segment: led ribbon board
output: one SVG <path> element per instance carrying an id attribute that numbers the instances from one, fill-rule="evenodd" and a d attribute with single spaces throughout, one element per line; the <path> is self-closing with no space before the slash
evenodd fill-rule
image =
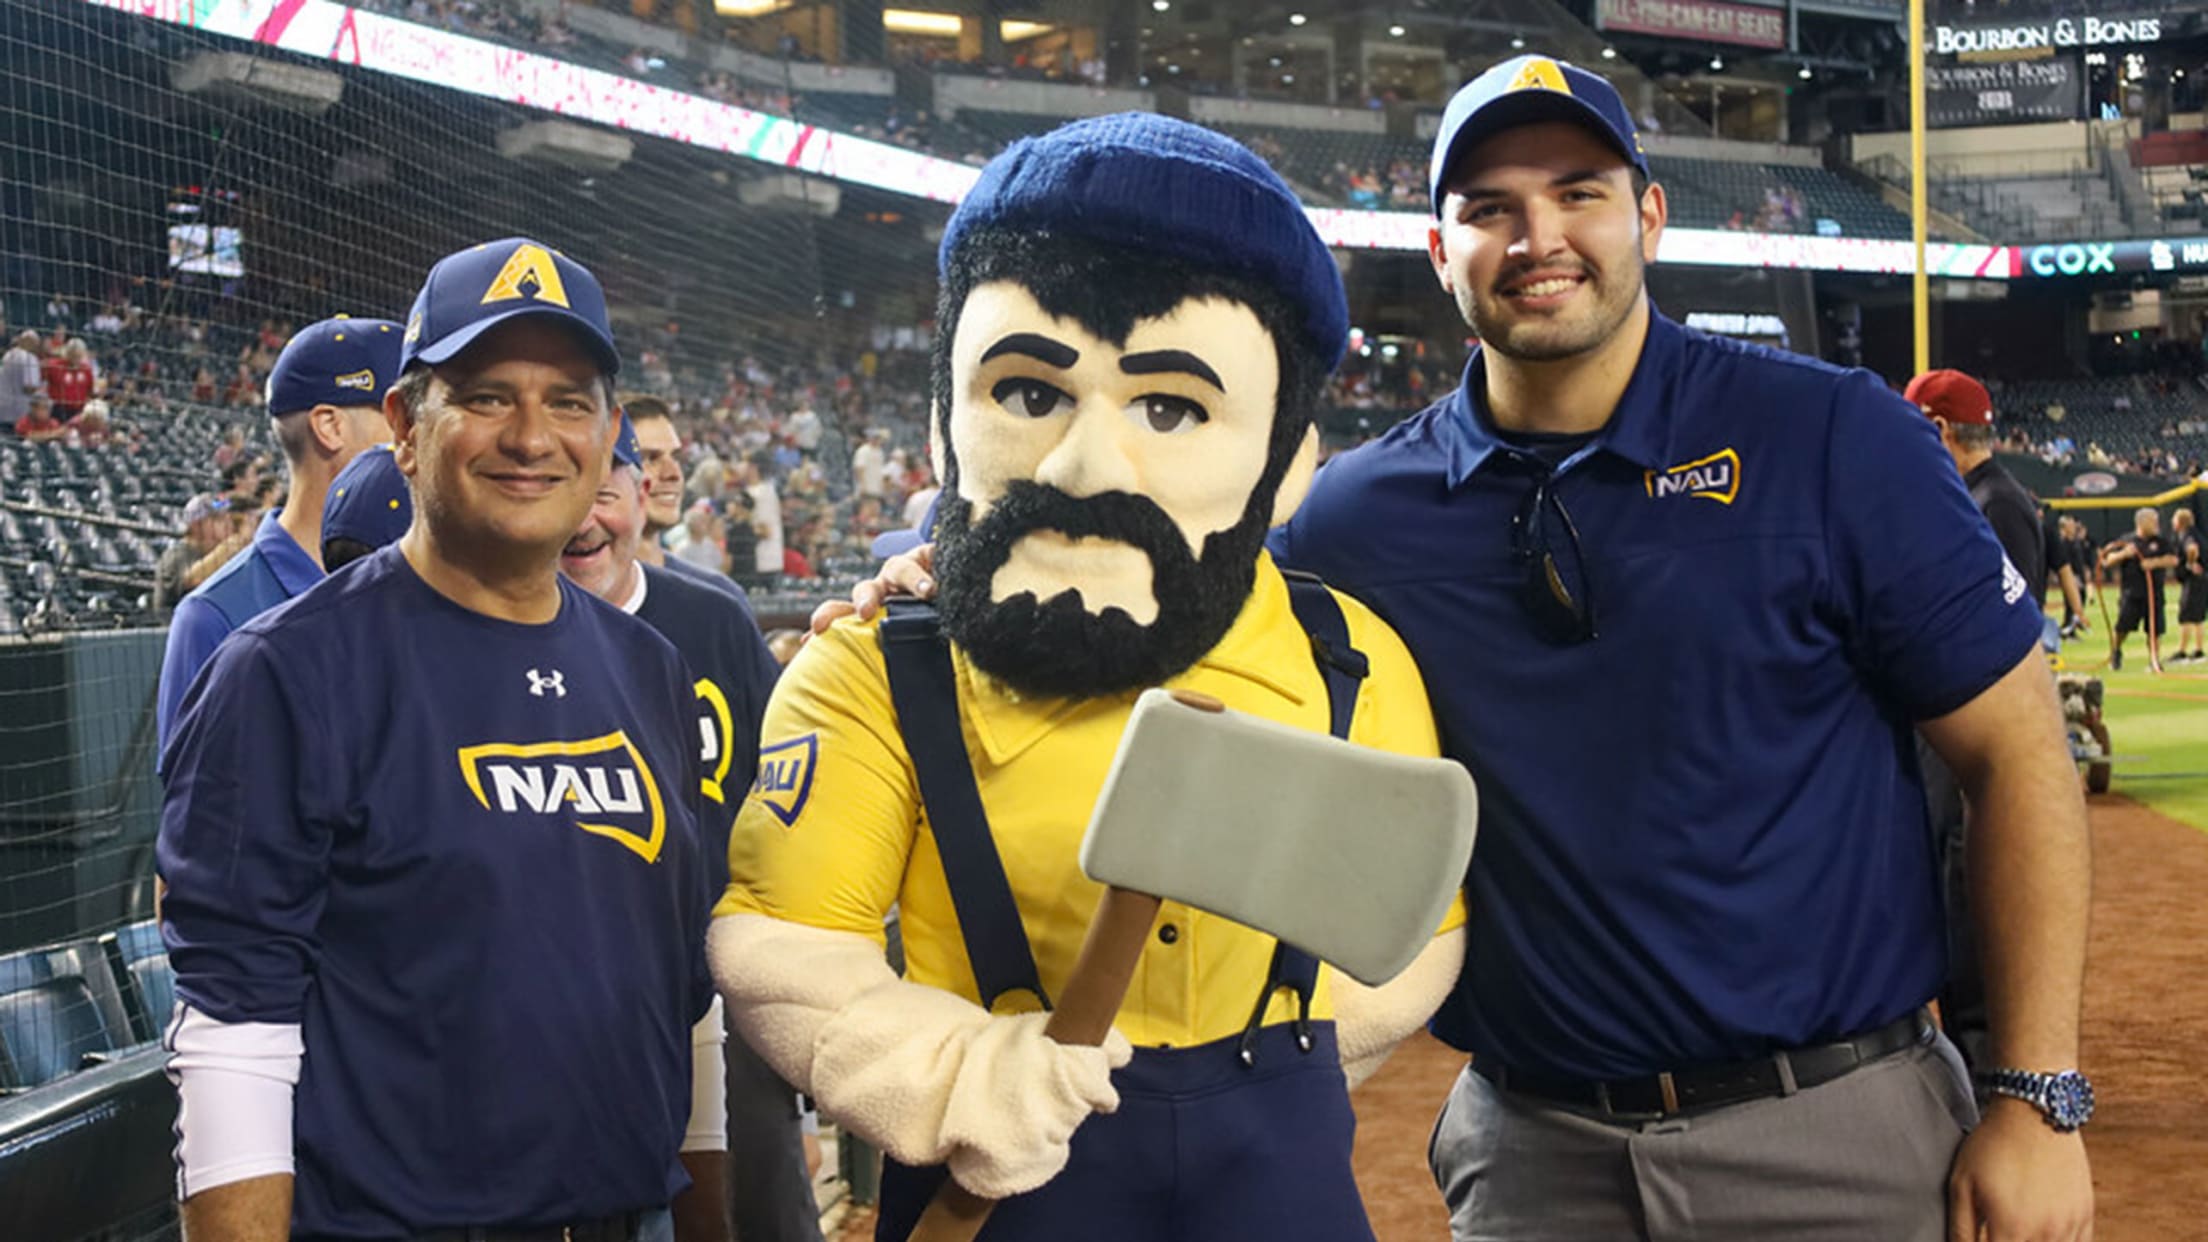
<path id="1" fill-rule="evenodd" d="M 956 203 L 978 179 L 978 168 L 610 73 L 325 0 L 84 0 L 89 4 L 625 130 L 751 159 L 782 168 L 944 203 Z M 1672 228 L 1664 234 L 1658 261 L 1709 266 L 1881 273 L 1911 271 L 1909 242 Z M 1423 252 L 1430 215 L 1311 207 L 1308 211 L 1323 241 L 1338 249 Z M 1926 264 L 1934 275 L 1996 279 L 2033 274 L 2012 246 L 1928 244 Z"/>

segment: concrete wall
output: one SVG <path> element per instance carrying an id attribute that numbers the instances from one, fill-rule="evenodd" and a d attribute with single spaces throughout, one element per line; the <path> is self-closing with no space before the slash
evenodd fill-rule
<path id="1" fill-rule="evenodd" d="M 1190 119 L 1205 123 L 1264 126 L 1375 135 L 1387 133 L 1387 117 L 1385 111 L 1359 108 L 1340 108 L 1266 101 L 1229 99 L 1191 95 L 1189 102 Z"/>
<path id="2" fill-rule="evenodd" d="M 1073 84 L 1027 81 L 940 73 L 933 78 L 935 111 L 953 119 L 964 109 L 1053 117 L 1076 118 L 1132 110 L 1155 111 L 1157 96 L 1149 91 L 1098 88 Z"/>
<path id="3" fill-rule="evenodd" d="M 2120 141 L 2138 136 L 2136 122 L 2111 123 L 2072 121 L 2041 124 L 1928 130 L 1926 138 L 1927 163 L 1933 174 L 1970 177 L 2019 177 L 2059 175 L 2092 165 L 2091 134 L 2096 127 L 2107 126 Z M 1884 154 L 1906 163 L 1909 157 L 1909 134 L 1904 132 L 1850 135 L 1850 160 L 1860 164 Z"/>

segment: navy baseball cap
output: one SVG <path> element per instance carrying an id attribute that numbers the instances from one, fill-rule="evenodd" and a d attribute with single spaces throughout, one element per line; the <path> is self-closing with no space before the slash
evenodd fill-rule
<path id="1" fill-rule="evenodd" d="M 1562 120 L 1580 124 L 1607 141 L 1646 178 L 1651 174 L 1632 116 L 1615 88 L 1604 77 L 1551 57 L 1529 54 L 1498 63 L 1459 89 L 1446 107 L 1431 157 L 1429 183 L 1432 210 L 1441 213 L 1450 166 L 1465 153 L 1499 132 L 1531 123 Z"/>
<path id="2" fill-rule="evenodd" d="M 642 468 L 640 449 L 632 421 L 624 410 L 618 413 L 618 425 L 613 448 L 613 459 L 616 464 Z"/>
<path id="3" fill-rule="evenodd" d="M 293 335 L 276 360 L 265 387 L 266 404 L 272 417 L 307 411 L 322 403 L 337 406 L 381 406 L 385 392 L 400 372 L 402 325 L 387 320 L 355 319 L 342 315 L 309 325 Z"/>
<path id="4" fill-rule="evenodd" d="M 509 238 L 477 245 L 443 258 L 431 269 L 415 301 L 404 331 L 402 369 L 419 362 L 435 366 L 451 360 L 491 328 L 522 315 L 554 317 L 572 329 L 608 378 L 618 373 L 619 361 L 602 288 L 588 269 L 545 245 L 526 238 Z"/>
<path id="5" fill-rule="evenodd" d="M 381 444 L 359 453 L 335 477 L 328 492 L 321 527 L 321 537 L 325 545 L 335 538 L 348 538 L 377 549 L 397 541 L 411 523 L 413 511 L 409 483 L 396 464 L 391 445 Z"/>
<path id="6" fill-rule="evenodd" d="M 1013 143 L 984 167 L 978 180 L 952 214 L 939 245 L 939 275 L 946 273 L 961 240 L 975 230 L 993 227 L 1052 231 L 1230 270 L 1276 290 L 1302 312 L 1305 339 L 1330 372 L 1346 350 L 1349 326 L 1346 298 L 1338 266 L 1293 191 L 1264 160 L 1231 138 L 1192 123 L 1149 113 L 1122 113 L 1078 120 Z"/>

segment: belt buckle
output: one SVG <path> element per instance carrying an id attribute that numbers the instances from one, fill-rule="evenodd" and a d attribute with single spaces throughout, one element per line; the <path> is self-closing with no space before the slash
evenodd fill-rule
<path id="1" fill-rule="evenodd" d="M 1668 1115 L 1676 1114 L 1681 1110 L 1675 1081 L 1671 1072 L 1665 1071 L 1656 1075 L 1664 1113 Z"/>

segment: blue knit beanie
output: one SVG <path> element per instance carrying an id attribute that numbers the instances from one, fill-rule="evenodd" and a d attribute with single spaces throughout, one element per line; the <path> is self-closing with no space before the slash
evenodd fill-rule
<path id="1" fill-rule="evenodd" d="M 1331 372 L 1346 350 L 1348 328 L 1346 297 L 1338 268 L 1293 192 L 1271 167 L 1240 143 L 1204 127 L 1156 114 L 1128 112 L 1080 120 L 1014 143 L 988 164 L 945 228 L 939 251 L 939 275 L 947 274 L 952 254 L 971 231 L 994 227 L 1051 231 L 1180 259 L 1241 276 L 1277 291 L 1300 311 L 1307 345 Z"/>

